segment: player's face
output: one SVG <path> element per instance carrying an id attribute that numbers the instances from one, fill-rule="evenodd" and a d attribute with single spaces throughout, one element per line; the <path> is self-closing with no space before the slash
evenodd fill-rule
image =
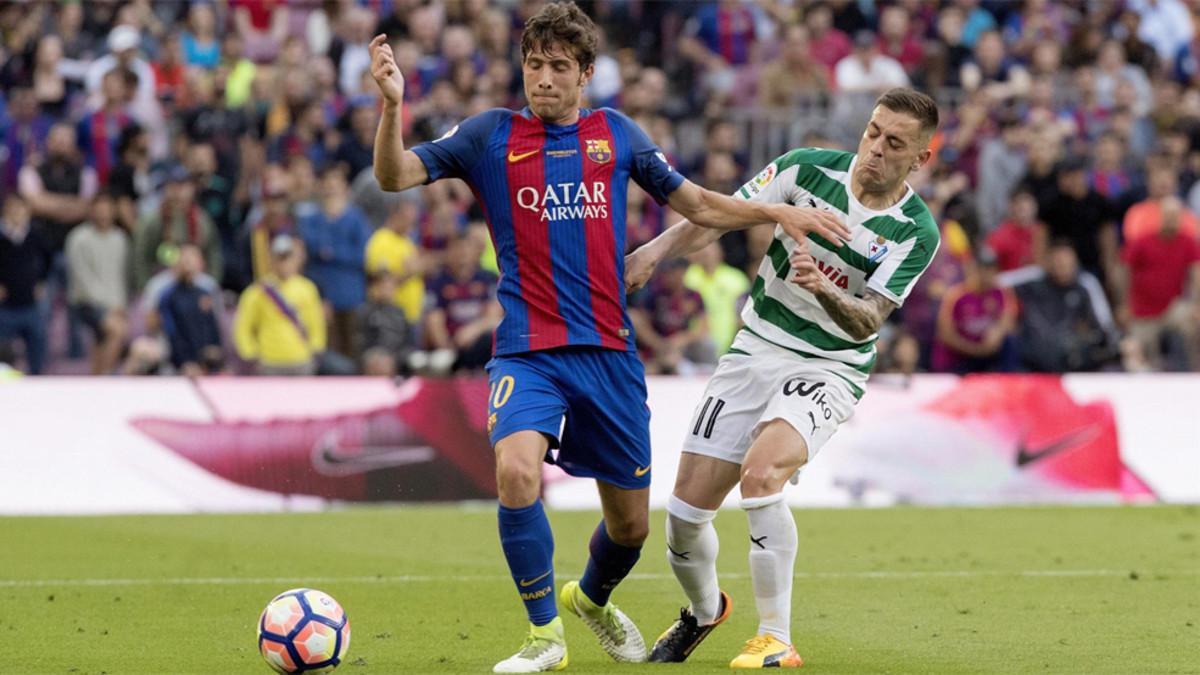
<path id="1" fill-rule="evenodd" d="M 538 51 L 532 51 L 526 55 L 523 64 L 524 87 L 526 98 L 533 113 L 546 122 L 569 121 L 579 106 L 582 92 L 593 72 L 593 66 L 581 71 L 579 63 L 568 51 L 559 45 L 551 44 Z"/>
<path id="2" fill-rule="evenodd" d="M 900 186 L 911 172 L 916 170 L 929 158 L 928 139 L 921 133 L 920 122 L 910 115 L 893 111 L 883 106 L 876 106 L 858 147 L 854 179 L 868 192 L 893 192 Z"/>

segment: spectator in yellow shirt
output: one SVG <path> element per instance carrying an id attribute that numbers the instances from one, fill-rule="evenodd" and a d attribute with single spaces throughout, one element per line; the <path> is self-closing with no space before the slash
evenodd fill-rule
<path id="1" fill-rule="evenodd" d="M 424 300 L 425 288 L 423 276 L 425 268 L 416 245 L 412 240 L 410 234 L 417 217 L 417 206 L 415 202 L 406 200 L 400 202 L 382 227 L 375 232 L 368 241 L 366 251 L 366 273 L 373 274 L 385 271 L 393 278 L 396 288 L 394 299 L 395 305 L 404 311 L 407 321 L 415 326 L 420 320 Z"/>
<path id="2" fill-rule="evenodd" d="M 684 275 L 684 286 L 699 293 L 703 300 L 713 341 L 718 355 L 724 354 L 731 344 L 740 325 L 739 311 L 742 299 L 750 290 L 750 282 L 742 271 L 725 263 L 720 243 L 714 242 L 690 256 L 691 264 Z"/>
<path id="3" fill-rule="evenodd" d="M 317 370 L 317 357 L 326 348 L 326 326 L 320 296 L 314 283 L 299 274 L 303 261 L 298 240 L 286 234 L 274 238 L 271 245 L 271 274 L 247 288 L 241 296 L 234 324 L 235 343 L 240 358 L 257 363 L 258 373 L 265 375 L 315 375 Z"/>

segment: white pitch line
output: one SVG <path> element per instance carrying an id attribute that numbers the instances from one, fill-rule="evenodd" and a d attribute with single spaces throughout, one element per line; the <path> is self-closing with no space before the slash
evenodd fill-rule
<path id="1" fill-rule="evenodd" d="M 189 577 L 133 578 L 53 579 L 0 579 L 0 588 L 160 586 L 259 585 L 305 585 L 343 583 L 392 584 L 445 582 L 508 582 L 509 577 L 497 575 L 383 575 L 379 576 L 248 577 Z M 1054 577 L 1095 578 L 1110 577 L 1126 577 L 1134 571 L 1141 576 L 1200 576 L 1200 570 L 1161 570 L 1065 569 L 1061 570 L 1034 570 L 1012 571 L 986 570 L 880 571 L 848 572 L 798 572 L 793 576 L 798 579 L 899 579 L 1010 577 L 1027 578 Z M 641 581 L 673 580 L 674 575 L 658 573 L 637 573 L 629 575 L 629 579 Z M 748 573 L 726 573 L 719 576 L 728 579 L 749 579 Z M 580 575 L 559 572 L 559 577 L 574 578 Z"/>

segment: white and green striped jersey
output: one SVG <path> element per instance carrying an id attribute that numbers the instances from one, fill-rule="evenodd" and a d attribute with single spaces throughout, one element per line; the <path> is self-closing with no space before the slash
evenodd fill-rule
<path id="1" fill-rule="evenodd" d="M 851 194 L 850 177 L 857 156 L 841 151 L 808 148 L 793 150 L 773 161 L 736 193 L 744 199 L 826 209 L 841 216 L 851 231 L 851 241 L 841 248 L 812 233 L 809 248 L 820 269 L 838 286 L 859 297 L 869 288 L 901 305 L 940 246 L 939 230 L 925 202 L 909 188 L 903 198 L 887 210 L 877 211 L 865 207 Z M 774 238 L 763 260 L 742 316 L 746 329 L 768 342 L 812 358 L 827 360 L 832 371 L 848 380 L 859 397 L 876 358 L 876 334 L 858 342 L 835 323 L 812 294 L 788 280 L 791 270 L 788 258 L 797 244 L 777 225 Z"/>

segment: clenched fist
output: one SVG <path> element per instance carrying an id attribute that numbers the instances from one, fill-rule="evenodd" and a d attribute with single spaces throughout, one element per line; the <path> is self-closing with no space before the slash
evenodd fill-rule
<path id="1" fill-rule="evenodd" d="M 809 244 L 807 240 L 799 241 L 789 258 L 792 270 L 790 280 L 805 289 L 815 294 L 821 291 L 825 285 L 830 283 L 829 279 L 821 272 L 809 249 Z"/>

